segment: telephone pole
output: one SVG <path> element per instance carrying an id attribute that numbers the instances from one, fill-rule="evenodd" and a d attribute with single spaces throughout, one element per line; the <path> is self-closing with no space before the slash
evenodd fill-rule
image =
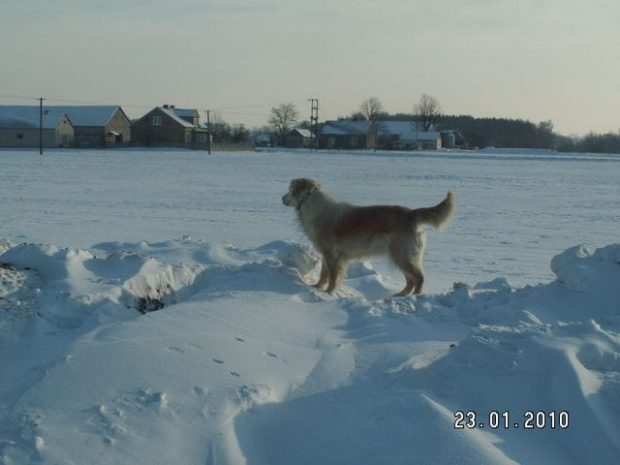
<path id="1" fill-rule="evenodd" d="M 207 144 L 208 154 L 211 154 L 211 148 L 212 150 L 211 143 L 211 134 L 210 115 L 211 110 L 207 110 Z"/>
<path id="2" fill-rule="evenodd" d="M 311 113 L 310 120 L 311 132 L 314 136 L 314 149 L 318 151 L 319 145 L 318 122 L 319 114 L 318 116 L 319 106 L 319 99 L 312 98 L 307 100 L 311 102 Z"/>
<path id="3" fill-rule="evenodd" d="M 39 147 L 40 155 L 44 154 L 43 153 L 43 102 L 44 98 L 39 98 Z"/>

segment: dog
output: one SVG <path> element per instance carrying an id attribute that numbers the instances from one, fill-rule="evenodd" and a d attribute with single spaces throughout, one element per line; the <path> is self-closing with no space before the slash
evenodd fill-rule
<path id="1" fill-rule="evenodd" d="M 422 261 L 425 244 L 424 226 L 431 226 L 438 230 L 448 222 L 455 209 L 454 194 L 450 190 L 443 201 L 433 207 L 413 209 L 401 206 L 376 205 L 372 206 L 358 206 L 336 201 L 325 193 L 317 182 L 311 179 L 299 178 L 291 180 L 288 192 L 282 198 L 283 205 L 295 208 L 298 220 L 302 230 L 322 256 L 322 263 L 319 280 L 313 287 L 332 293 L 337 289 L 339 282 L 346 274 L 348 261 L 378 255 L 388 255 L 391 260 L 404 274 L 406 281 L 405 288 L 395 296 L 408 296 L 422 293 L 425 278 L 422 267 Z"/>

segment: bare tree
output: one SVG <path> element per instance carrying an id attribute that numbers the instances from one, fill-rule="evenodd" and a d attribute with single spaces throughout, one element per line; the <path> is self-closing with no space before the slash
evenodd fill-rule
<path id="1" fill-rule="evenodd" d="M 420 99 L 419 103 L 415 105 L 414 110 L 417 119 L 422 125 L 424 131 L 428 131 L 439 121 L 441 113 L 441 107 L 438 100 L 435 97 L 424 94 Z"/>
<path id="2" fill-rule="evenodd" d="M 360 112 L 364 115 L 367 120 L 374 121 L 380 113 L 384 112 L 383 106 L 380 100 L 376 97 L 370 97 L 363 102 L 360 107 Z"/>
<path id="3" fill-rule="evenodd" d="M 280 145 L 284 144 L 287 133 L 295 126 L 299 114 L 294 104 L 292 103 L 288 103 L 284 104 L 281 104 L 277 107 L 272 108 L 270 114 L 269 123 L 278 137 Z"/>

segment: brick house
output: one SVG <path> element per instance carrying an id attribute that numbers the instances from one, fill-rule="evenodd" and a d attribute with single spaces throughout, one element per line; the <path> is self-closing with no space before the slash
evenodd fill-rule
<path id="1" fill-rule="evenodd" d="M 132 145 L 150 147 L 176 147 L 192 149 L 198 148 L 202 149 L 207 147 L 208 130 L 200 125 L 198 110 L 192 109 L 178 109 L 170 104 L 162 107 L 157 107 L 133 122 L 131 126 L 132 136 Z"/>

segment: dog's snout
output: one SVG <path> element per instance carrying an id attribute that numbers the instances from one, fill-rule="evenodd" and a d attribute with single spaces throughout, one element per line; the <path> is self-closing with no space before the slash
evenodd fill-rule
<path id="1" fill-rule="evenodd" d="M 289 198 L 289 194 L 288 193 L 282 196 L 282 202 L 285 206 L 289 206 L 290 204 Z"/>

